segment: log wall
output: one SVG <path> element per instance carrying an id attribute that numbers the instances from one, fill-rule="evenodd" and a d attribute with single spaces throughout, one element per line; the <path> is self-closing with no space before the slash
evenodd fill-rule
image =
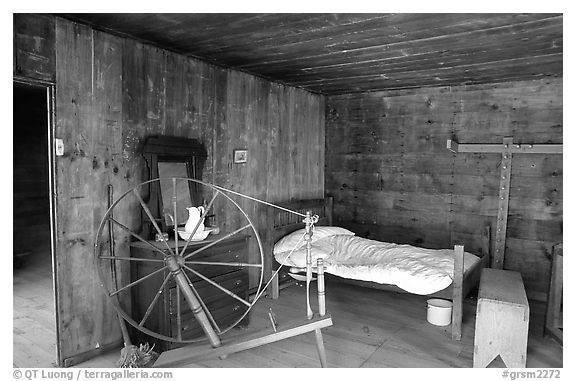
<path id="1" fill-rule="evenodd" d="M 434 248 L 449 247 L 458 241 L 472 251 L 480 247 L 482 226 L 490 223 L 495 231 L 501 154 L 454 154 L 446 149 L 446 140 L 451 138 L 462 143 L 501 143 L 504 136 L 513 136 L 515 143 L 563 143 L 562 79 L 551 79 L 488 85 L 431 88 L 334 96 L 327 98 L 326 121 L 326 193 L 335 197 L 335 220 L 365 237 Z M 530 297 L 542 299 L 547 289 L 552 245 L 562 240 L 563 213 L 562 190 L 563 178 L 562 155 L 517 154 L 513 157 L 505 268 L 522 272 Z"/>
<path id="2" fill-rule="evenodd" d="M 131 40 L 113 36 L 57 17 L 30 15 L 15 15 L 15 31 L 26 31 L 26 36 L 15 35 L 14 75 L 52 81 L 56 89 L 56 117 L 55 136 L 64 140 L 65 155 L 56 158 L 56 269 L 61 360 L 70 364 L 87 352 L 118 342 L 121 337 L 115 313 L 101 290 L 93 262 L 93 242 L 97 226 L 106 209 L 107 185 L 111 183 L 117 196 L 143 180 L 145 176 L 145 163 L 139 151 L 146 136 L 160 134 L 198 139 L 205 145 L 209 156 L 204 172 L 204 180 L 273 202 L 293 198 L 322 196 L 324 184 L 324 102 L 322 97 L 305 91 L 280 85 L 246 74 L 222 68 Z M 39 66 L 22 59 L 38 46 L 20 43 L 31 39 L 37 41 L 48 62 Z M 261 206 L 242 202 L 259 231 L 265 222 Z M 127 224 L 137 228 L 139 213 L 129 207 L 117 212 Z M 248 164 L 232 164 L 232 151 L 236 148 L 248 148 Z M 220 224 L 232 224 L 239 219 L 238 214 L 219 210 L 216 215 Z M 127 248 L 124 242 L 116 248 L 121 255 Z M 252 273 L 252 284 L 258 281 Z"/>

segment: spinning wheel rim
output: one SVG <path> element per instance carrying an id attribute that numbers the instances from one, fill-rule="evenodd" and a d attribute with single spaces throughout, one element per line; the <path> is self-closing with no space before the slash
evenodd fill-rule
<path id="1" fill-rule="evenodd" d="M 134 328 L 154 338 L 170 342 L 183 343 L 194 343 L 206 341 L 209 337 L 205 336 L 191 339 L 181 339 L 156 332 L 135 321 L 122 307 L 116 296 L 123 290 L 114 284 L 114 292 L 108 287 L 104 271 L 105 266 L 109 267 L 112 272 L 118 260 L 126 260 L 126 257 L 117 257 L 110 252 L 110 257 L 101 256 L 101 251 L 106 241 L 102 236 L 104 229 L 107 224 L 113 225 L 115 221 L 112 216 L 112 210 L 131 193 L 135 193 L 139 199 L 137 190 L 152 183 L 170 179 L 196 183 L 215 191 L 214 200 L 220 193 L 237 208 L 248 222 L 245 228 L 250 227 L 258 244 L 260 259 L 260 265 L 255 264 L 260 270 L 258 286 L 255 295 L 260 295 L 262 289 L 264 274 L 264 254 L 262 242 L 255 225 L 245 211 L 226 193 L 227 189 L 195 179 L 180 177 L 171 177 L 169 178 L 157 178 L 140 183 L 125 192 L 108 207 L 99 224 L 94 241 L 94 254 L 100 285 L 117 313 Z M 247 301 L 248 307 L 244 313 L 222 330 L 218 329 L 217 335 L 221 336 L 235 327 L 247 316 L 259 298 L 255 297 L 252 302 Z M 168 256 L 175 256 L 171 254 L 165 255 L 164 263 L 157 271 L 168 272 L 163 284 L 173 275 L 168 268 L 165 261 Z M 186 273 L 187 266 L 182 265 L 180 269 Z M 111 265 L 103 265 L 107 260 Z M 138 235 L 130 230 L 129 234 Z M 182 258 L 186 254 L 182 249 Z M 177 226 L 175 226 L 175 234 L 177 234 Z M 110 274 L 113 282 L 114 274 Z M 164 293 L 165 287 L 160 287 Z M 136 285 L 132 281 L 129 285 Z M 182 293 L 176 284 L 177 289 Z"/>

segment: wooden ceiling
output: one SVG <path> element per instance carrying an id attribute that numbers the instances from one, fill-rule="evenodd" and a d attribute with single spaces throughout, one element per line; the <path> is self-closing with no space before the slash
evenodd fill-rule
<path id="1" fill-rule="evenodd" d="M 436 86 L 487 83 L 541 78 L 548 76 L 562 77 L 563 60 L 563 16 L 558 14 L 324 14 L 72 14 L 60 15 L 76 21 L 89 24 L 96 28 L 156 45 L 184 55 L 196 57 L 223 66 L 243 70 L 271 80 L 329 95 L 356 92 Z"/>

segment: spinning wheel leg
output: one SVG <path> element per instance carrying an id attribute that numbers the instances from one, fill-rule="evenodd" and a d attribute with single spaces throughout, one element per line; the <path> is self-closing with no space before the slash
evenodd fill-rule
<path id="1" fill-rule="evenodd" d="M 169 257 L 166 261 L 168 267 L 172 273 L 185 298 L 198 322 L 208 338 L 212 347 L 219 347 L 221 343 L 220 339 L 212 327 L 205 312 L 188 283 L 187 279 L 175 257 Z"/>
<path id="2" fill-rule="evenodd" d="M 315 329 L 314 334 L 315 332 L 316 343 L 319 356 L 321 365 L 324 368 L 328 367 L 327 366 L 326 354 L 323 339 L 323 337 L 320 329 Z"/>

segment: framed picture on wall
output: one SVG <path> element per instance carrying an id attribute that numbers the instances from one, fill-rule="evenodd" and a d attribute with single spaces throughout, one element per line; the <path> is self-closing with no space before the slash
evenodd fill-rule
<path id="1" fill-rule="evenodd" d="M 233 159 L 235 164 L 242 163 L 246 163 L 247 161 L 247 149 L 235 149 L 233 152 Z"/>

